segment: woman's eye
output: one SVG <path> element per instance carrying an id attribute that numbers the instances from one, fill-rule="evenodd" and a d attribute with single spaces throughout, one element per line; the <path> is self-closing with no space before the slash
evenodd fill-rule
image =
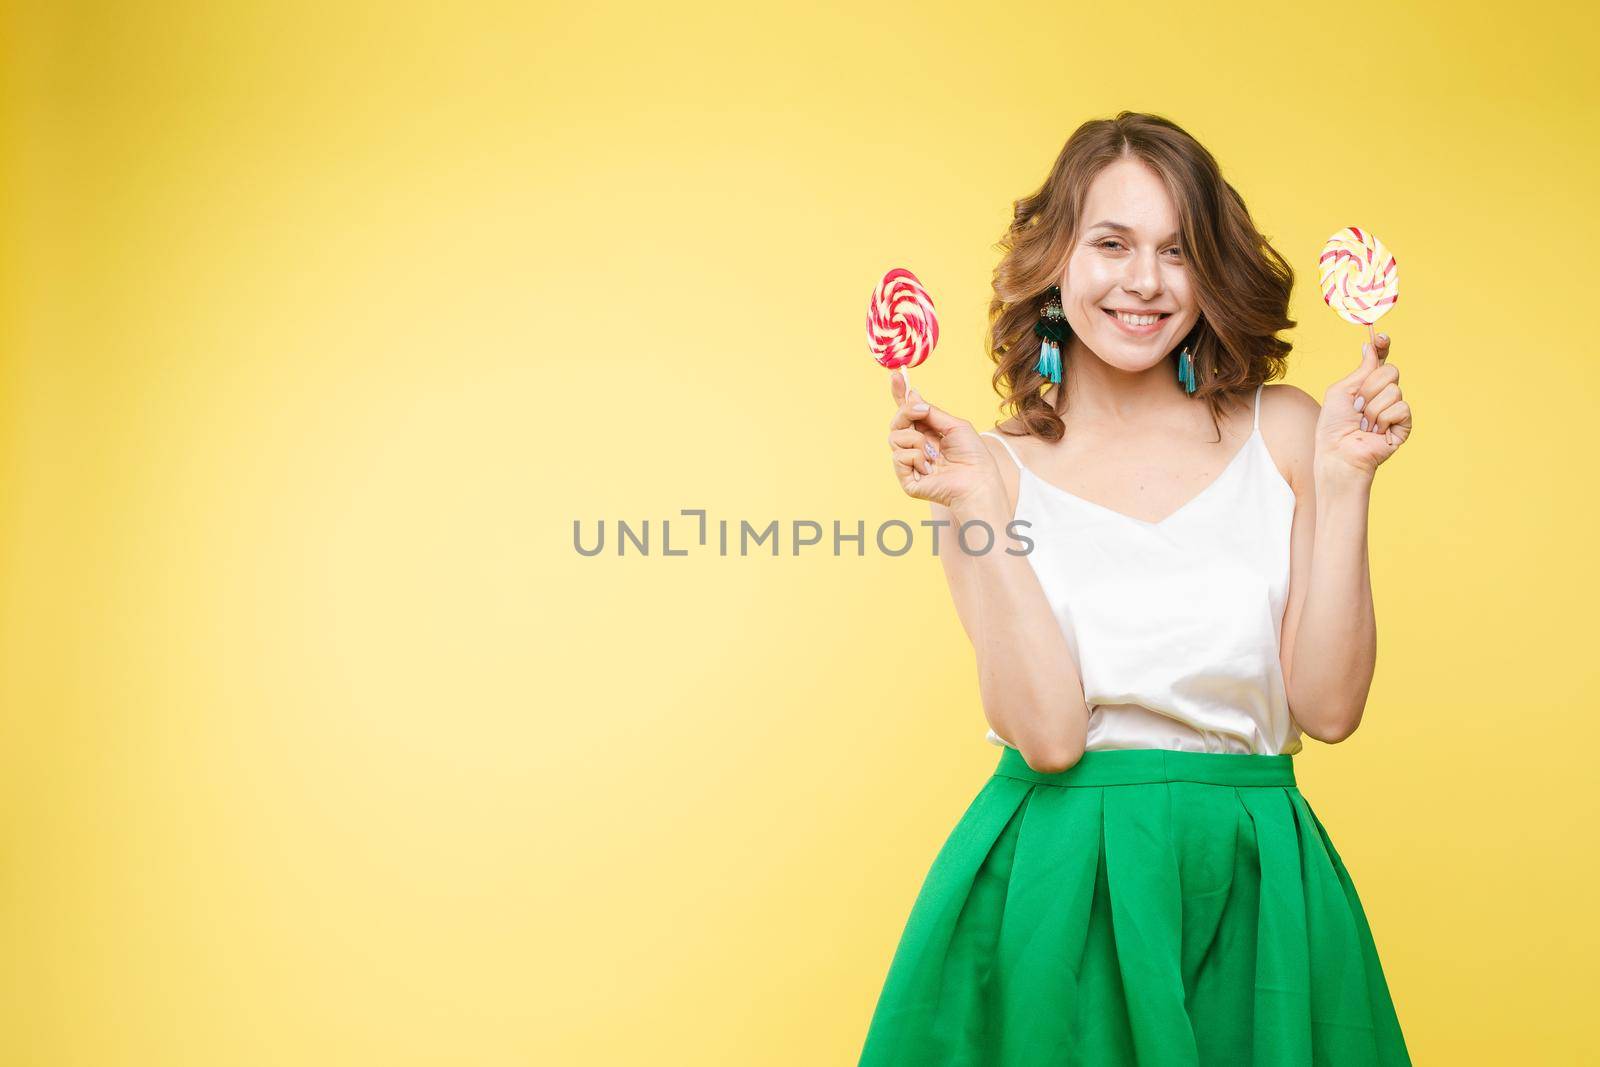
<path id="1" fill-rule="evenodd" d="M 1119 249 L 1123 247 L 1121 242 L 1114 239 L 1106 239 L 1096 243 L 1096 247 L 1111 250 Z M 1181 257 L 1182 253 L 1181 249 L 1177 247 L 1173 247 L 1166 250 Z"/>

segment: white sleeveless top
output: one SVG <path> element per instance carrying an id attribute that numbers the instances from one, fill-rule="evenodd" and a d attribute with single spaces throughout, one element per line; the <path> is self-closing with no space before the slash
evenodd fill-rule
<path id="1" fill-rule="evenodd" d="M 1028 557 L 1076 660 L 1089 710 L 1086 750 L 1143 748 L 1292 755 L 1301 749 L 1300 731 L 1289 714 L 1279 654 L 1290 567 L 1290 532 L 1296 501 L 1259 433 L 1261 386 L 1257 386 L 1252 434 L 1219 475 L 1197 495 L 1157 523 L 1136 519 L 1067 492 L 1030 472 L 1001 434 L 983 431 L 1000 441 L 1020 469 L 1016 518 L 1032 524 L 1020 530 L 1035 541 Z M 1016 748 L 990 728 L 987 741 Z"/>

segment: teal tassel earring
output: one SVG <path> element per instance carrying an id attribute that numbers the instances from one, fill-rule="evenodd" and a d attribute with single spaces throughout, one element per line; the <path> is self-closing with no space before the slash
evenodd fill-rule
<path id="1" fill-rule="evenodd" d="M 1060 343 L 1067 339 L 1068 330 L 1059 296 L 1059 287 L 1051 287 L 1049 300 L 1041 311 L 1041 316 L 1034 326 L 1034 334 L 1041 339 L 1040 354 L 1035 368 L 1037 372 L 1053 383 L 1059 384 L 1062 379 L 1062 364 L 1060 352 Z"/>
<path id="2" fill-rule="evenodd" d="M 1192 396 L 1197 389 L 1193 366 L 1193 357 L 1186 345 L 1177 360 L 1177 366 L 1178 378 L 1188 395 Z"/>

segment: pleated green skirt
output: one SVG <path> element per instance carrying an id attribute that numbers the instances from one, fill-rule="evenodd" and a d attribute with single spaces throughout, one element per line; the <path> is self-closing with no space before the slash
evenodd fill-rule
<path id="1" fill-rule="evenodd" d="M 1066 771 L 1047 775 L 1030 769 L 1018 751 L 1006 747 L 994 774 L 982 787 L 931 864 L 891 963 L 858 1060 L 862 1067 L 1013 1067 L 1138 1065 L 1142 1067 L 1350 1067 L 1411 1063 L 1357 889 L 1327 833 L 1296 786 L 1292 756 L 1154 750 L 1092 750 Z"/>

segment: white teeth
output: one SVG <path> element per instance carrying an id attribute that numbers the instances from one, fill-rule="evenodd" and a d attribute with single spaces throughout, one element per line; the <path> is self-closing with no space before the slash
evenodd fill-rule
<path id="1" fill-rule="evenodd" d="M 1113 312 L 1121 321 L 1130 325 L 1139 326 L 1143 326 L 1153 324 L 1159 320 L 1160 315 L 1145 315 L 1143 316 L 1131 315 L 1119 312 Z"/>

